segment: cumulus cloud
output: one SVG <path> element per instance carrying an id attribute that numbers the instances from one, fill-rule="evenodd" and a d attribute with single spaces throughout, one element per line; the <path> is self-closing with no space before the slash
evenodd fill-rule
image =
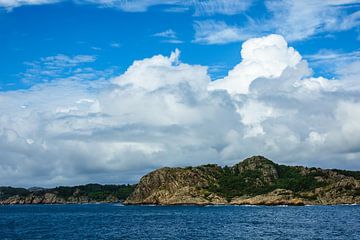
<path id="1" fill-rule="evenodd" d="M 276 78 L 280 76 L 285 68 L 289 67 L 293 67 L 301 61 L 301 55 L 291 47 L 288 48 L 287 43 L 282 36 L 273 34 L 262 38 L 256 38 L 246 41 L 243 45 L 241 52 L 242 62 L 233 68 L 225 78 L 223 79 L 212 82 L 209 88 L 212 89 L 225 89 L 230 93 L 246 93 L 249 91 L 249 87 L 252 81 L 260 77 L 269 78 Z"/>
<path id="2" fill-rule="evenodd" d="M 85 82 L 74 79 L 53 81 L 36 85 L 29 90 L 2 92 L 0 96 L 0 147 L 3 154 L 0 162 L 1 180 L 2 184 L 35 185 L 43 185 L 46 179 L 48 185 L 82 183 L 91 181 L 104 182 L 134 182 L 142 174 L 154 168 L 164 165 L 198 164 L 218 160 L 216 149 L 221 149 L 223 135 L 239 121 L 230 99 L 226 94 L 209 93 L 206 88 L 210 80 L 205 67 L 181 63 L 178 58 L 181 53 L 177 50 L 168 57 L 160 55 L 134 62 L 123 75 L 106 82 L 102 81 Z M 216 130 L 212 130 L 214 126 L 218 126 Z"/>
<path id="3" fill-rule="evenodd" d="M 250 155 L 262 154 L 282 163 L 314 166 L 359 169 L 360 143 L 360 131 L 358 123 L 360 119 L 360 96 L 358 88 L 349 89 L 343 79 L 331 80 L 321 77 L 313 77 L 307 63 L 296 50 L 288 46 L 283 37 L 276 35 L 247 40 L 242 47 L 242 61 L 223 79 L 211 81 L 205 66 L 185 64 L 180 61 L 180 51 L 176 50 L 168 56 L 159 55 L 136 61 L 121 75 L 108 80 L 90 81 L 69 78 L 36 84 L 31 89 L 5 92 L 0 92 L 0 181 L 4 184 L 24 186 L 39 185 L 77 184 L 90 182 L 113 183 L 135 182 L 142 174 L 159 167 L 196 165 L 206 163 L 233 164 Z M 353 71 L 351 79 L 355 79 L 357 71 Z"/>

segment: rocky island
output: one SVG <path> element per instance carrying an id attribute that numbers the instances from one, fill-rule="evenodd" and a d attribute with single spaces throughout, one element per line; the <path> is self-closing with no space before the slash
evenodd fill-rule
<path id="1" fill-rule="evenodd" d="M 318 168 L 310 168 L 299 166 L 287 166 L 277 164 L 261 156 L 253 156 L 231 167 L 222 167 L 212 164 L 195 167 L 177 168 L 162 168 L 154 171 L 142 177 L 132 194 L 126 199 L 125 204 L 192 205 L 215 205 L 219 204 L 242 205 L 246 204 L 257 205 L 303 205 L 312 204 L 316 205 L 345 204 L 360 204 L 360 172 L 340 170 L 326 170 Z"/>
<path id="2" fill-rule="evenodd" d="M 138 185 L 105 185 L 93 184 L 71 187 L 58 187 L 49 189 L 39 188 L 26 189 L 22 188 L 0 187 L 0 204 L 69 204 L 122 202 L 129 205 L 142 205 L 146 204 L 167 205 L 309 205 L 352 204 L 360 204 L 360 171 L 351 171 L 331 169 L 311 168 L 299 166 L 289 166 L 277 164 L 261 156 L 253 156 L 231 167 L 223 167 L 213 164 L 204 165 L 196 167 L 174 168 L 165 167 L 154 171 L 142 177 Z"/>

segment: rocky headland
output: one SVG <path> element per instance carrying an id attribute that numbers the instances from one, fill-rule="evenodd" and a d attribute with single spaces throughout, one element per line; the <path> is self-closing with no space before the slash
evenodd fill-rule
<path id="1" fill-rule="evenodd" d="M 231 167 L 222 167 L 210 164 L 196 167 L 176 168 L 162 168 L 154 171 L 142 177 L 132 194 L 125 200 L 124 204 L 190 205 L 259 205 L 303 205 L 360 204 L 360 172 L 339 170 L 331 170 L 298 166 L 291 166 L 279 165 L 261 156 L 253 156 Z"/>

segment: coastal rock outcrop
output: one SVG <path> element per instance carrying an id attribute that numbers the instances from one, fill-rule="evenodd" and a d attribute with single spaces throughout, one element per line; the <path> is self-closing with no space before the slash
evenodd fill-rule
<path id="1" fill-rule="evenodd" d="M 231 167 L 222 167 L 211 164 L 197 167 L 177 168 L 164 168 L 156 170 L 142 177 L 134 192 L 125 200 L 124 204 L 155 204 L 166 205 L 189 204 L 199 205 L 224 204 L 241 205 L 245 204 L 260 205 L 294 205 L 317 204 L 351 204 L 360 203 L 360 172 L 337 170 L 326 170 L 318 168 L 310 168 L 299 166 L 291 166 L 279 165 L 261 156 L 253 156 Z"/>
<path id="2" fill-rule="evenodd" d="M 165 205 L 188 204 L 195 204 L 199 205 L 212 204 L 225 204 L 227 201 L 222 197 L 205 189 L 217 183 L 217 175 L 221 173 L 221 168 L 215 165 L 207 165 L 196 168 L 189 167 L 187 168 L 163 168 L 150 173 L 141 178 L 140 183 L 135 189 L 130 198 L 128 198 L 124 203 L 139 204 L 160 204 Z"/>
<path id="3" fill-rule="evenodd" d="M 100 203 L 98 202 L 106 203 L 123 201 L 134 189 L 135 185 L 110 185 L 90 184 L 72 187 L 58 187 L 49 189 L 37 188 L 30 188 L 30 189 L 6 187 L 0 187 L 0 204 L 6 205 L 19 204 L 72 204 L 95 203 Z"/>

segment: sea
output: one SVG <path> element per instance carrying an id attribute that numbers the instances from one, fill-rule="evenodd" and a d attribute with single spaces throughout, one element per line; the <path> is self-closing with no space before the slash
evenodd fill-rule
<path id="1" fill-rule="evenodd" d="M 360 240 L 360 205 L 319 206 L 125 206 L 121 204 L 84 204 L 82 205 L 22 205 L 0 206 L 0 239 L 4 240 L 23 239 L 29 239 L 33 240 L 40 239 L 78 240 L 85 239 L 143 239 L 333 239 Z"/>

